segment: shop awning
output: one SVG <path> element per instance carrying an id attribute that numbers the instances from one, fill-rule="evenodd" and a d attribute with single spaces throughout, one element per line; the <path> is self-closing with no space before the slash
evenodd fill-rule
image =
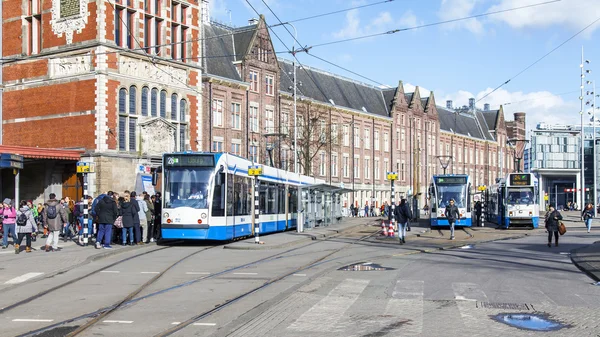
<path id="1" fill-rule="evenodd" d="M 13 154 L 22 156 L 27 159 L 44 159 L 65 160 L 76 161 L 80 160 L 81 156 L 85 151 L 84 150 L 68 149 L 54 149 L 33 147 L 15 146 L 0 145 L 0 154 Z"/>

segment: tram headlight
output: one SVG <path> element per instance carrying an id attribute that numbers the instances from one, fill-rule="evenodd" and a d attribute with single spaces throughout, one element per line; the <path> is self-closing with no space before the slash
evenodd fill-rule
<path id="1" fill-rule="evenodd" d="M 163 215 L 164 218 L 169 218 L 169 213 L 165 212 Z"/>
<path id="2" fill-rule="evenodd" d="M 202 213 L 201 215 L 201 219 L 206 219 L 207 215 L 206 213 Z"/>
<path id="3" fill-rule="evenodd" d="M 509 216 L 513 216 L 513 212 L 511 210 L 509 213 Z"/>
<path id="4" fill-rule="evenodd" d="M 532 216 L 532 212 L 530 210 L 529 215 L 530 216 Z"/>

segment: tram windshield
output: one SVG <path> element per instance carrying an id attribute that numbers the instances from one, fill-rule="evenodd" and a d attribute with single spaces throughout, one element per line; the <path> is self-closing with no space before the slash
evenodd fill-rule
<path id="1" fill-rule="evenodd" d="M 449 205 L 449 201 L 454 198 L 455 204 L 458 208 L 462 208 L 466 207 L 466 185 L 459 184 L 453 185 L 442 185 L 438 184 L 437 186 L 438 208 L 444 208 Z"/>
<path id="2" fill-rule="evenodd" d="M 510 205 L 529 205 L 535 203 L 533 187 L 521 187 L 517 188 L 508 188 L 507 199 L 507 203 Z"/>
<path id="3" fill-rule="evenodd" d="M 199 209 L 208 208 L 208 191 L 209 181 L 213 172 L 214 174 L 214 168 L 210 167 L 202 168 L 171 168 L 165 171 L 165 189 L 164 198 L 165 208 L 189 207 Z"/>

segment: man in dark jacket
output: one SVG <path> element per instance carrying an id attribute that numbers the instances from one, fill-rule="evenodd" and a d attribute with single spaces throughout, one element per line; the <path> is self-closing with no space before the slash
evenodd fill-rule
<path id="1" fill-rule="evenodd" d="M 555 238 L 555 246 L 558 246 L 559 233 L 558 229 L 560 222 L 563 218 L 560 212 L 554 208 L 551 204 L 548 211 L 545 216 L 545 227 L 548 233 L 548 247 L 551 247 L 552 238 L 553 234 Z"/>
<path id="2" fill-rule="evenodd" d="M 154 206 L 155 221 L 154 232 L 154 236 L 157 240 L 162 238 L 161 232 L 162 210 L 162 204 L 161 193 L 157 191 L 155 197 L 156 195 Z"/>
<path id="3" fill-rule="evenodd" d="M 108 194 L 103 196 L 97 203 L 95 210 L 98 226 L 98 230 L 96 242 L 96 249 L 100 249 L 102 246 L 102 241 L 104 238 L 104 243 L 103 248 L 108 249 L 112 248 L 110 245 L 112 237 L 112 227 L 118 215 L 118 209 L 116 203 L 112 197 L 114 193 L 110 192 Z"/>
<path id="4" fill-rule="evenodd" d="M 394 209 L 395 214 L 394 214 L 398 225 L 398 229 L 399 237 L 402 243 L 405 243 L 406 231 L 408 223 L 412 217 L 412 213 L 406 199 L 401 199 L 399 205 Z"/>
<path id="5" fill-rule="evenodd" d="M 445 210 L 445 215 L 449 223 L 449 224 L 451 231 L 451 236 L 450 240 L 454 240 L 454 230 L 455 222 L 459 222 L 460 220 L 460 214 L 458 209 L 455 203 L 454 199 L 451 199 L 448 205 Z"/>

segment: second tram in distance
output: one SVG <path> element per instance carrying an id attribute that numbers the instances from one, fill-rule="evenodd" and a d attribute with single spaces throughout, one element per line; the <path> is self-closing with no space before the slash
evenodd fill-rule
<path id="1" fill-rule="evenodd" d="M 455 222 L 455 226 L 472 227 L 471 208 L 471 197 L 470 193 L 471 185 L 470 176 L 458 174 L 456 175 L 439 175 L 433 176 L 433 181 L 429 187 L 430 205 L 430 227 L 449 226 L 449 223 L 445 215 L 445 209 L 451 199 L 455 200 L 455 205 L 458 207 L 460 215 L 459 221 Z"/>
<path id="2" fill-rule="evenodd" d="M 539 222 L 538 180 L 533 173 L 510 173 L 507 177 L 502 179 L 496 184 L 489 187 L 486 193 L 486 206 L 487 220 L 496 224 L 503 228 L 507 229 L 510 227 L 525 227 L 538 228 Z"/>

